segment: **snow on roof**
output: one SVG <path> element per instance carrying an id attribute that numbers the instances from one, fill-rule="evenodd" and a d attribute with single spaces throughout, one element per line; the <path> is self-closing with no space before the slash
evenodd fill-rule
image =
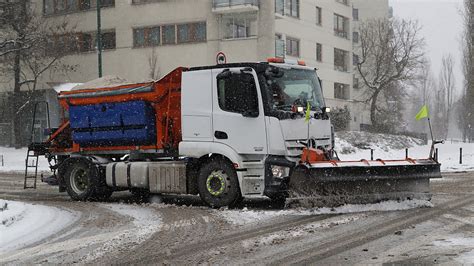
<path id="1" fill-rule="evenodd" d="M 108 75 L 97 79 L 92 80 L 82 84 L 76 86 L 71 89 L 71 91 L 80 90 L 94 89 L 101 88 L 112 87 L 130 84 L 134 82 L 132 82 L 120 77 L 112 75 Z"/>
<path id="2" fill-rule="evenodd" d="M 59 93 L 59 92 L 64 91 L 71 91 L 74 87 L 84 84 L 82 83 L 60 83 L 60 84 L 52 86 L 55 91 Z"/>

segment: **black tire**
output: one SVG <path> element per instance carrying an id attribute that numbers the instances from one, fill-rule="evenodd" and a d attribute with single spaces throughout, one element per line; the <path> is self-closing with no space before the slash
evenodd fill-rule
<path id="1" fill-rule="evenodd" d="M 66 191 L 72 199 L 80 201 L 95 200 L 105 200 L 109 198 L 113 192 L 110 188 L 106 187 L 100 179 L 100 174 L 97 168 L 92 163 L 85 160 L 75 160 L 70 162 L 69 161 L 64 175 L 64 179 L 66 186 Z"/>
<path id="2" fill-rule="evenodd" d="M 286 204 L 286 196 L 284 195 L 279 195 L 277 196 L 271 197 L 271 202 L 270 207 L 276 209 L 284 209 Z"/>
<path id="3" fill-rule="evenodd" d="M 242 198 L 236 172 L 232 165 L 224 160 L 218 158 L 214 158 L 203 164 L 199 172 L 198 181 L 197 179 L 198 185 L 199 195 L 204 202 L 211 207 L 215 208 L 226 207 L 224 206 L 232 207 L 239 203 Z"/>
<path id="4" fill-rule="evenodd" d="M 141 202 L 148 202 L 151 195 L 150 191 L 148 189 L 136 188 L 131 188 L 130 191 L 133 196 Z"/>

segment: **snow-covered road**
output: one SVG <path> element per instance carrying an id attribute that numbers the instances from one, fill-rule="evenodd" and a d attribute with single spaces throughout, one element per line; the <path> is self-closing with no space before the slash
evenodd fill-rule
<path id="1" fill-rule="evenodd" d="M 274 210 L 269 208 L 265 201 L 246 201 L 244 209 L 225 209 L 213 210 L 202 205 L 197 197 L 163 197 L 163 204 L 140 204 L 126 192 L 116 193 L 108 203 L 88 202 L 73 202 L 65 195 L 60 194 L 53 188 L 40 183 L 37 191 L 23 190 L 21 175 L 0 175 L 0 195 L 11 202 L 21 200 L 35 207 L 48 206 L 61 212 L 65 211 L 78 217 L 58 232 L 26 246 L 17 247 L 0 253 L 0 264 L 84 263 L 103 264 L 264 264 L 269 263 L 286 264 L 303 260 L 303 263 L 317 261 L 324 264 L 378 264 L 389 263 L 422 264 L 443 263 L 448 264 L 471 263 L 474 234 L 472 229 L 474 213 L 474 173 L 461 174 L 450 174 L 433 184 L 433 206 L 427 202 L 390 202 L 366 205 L 350 205 L 332 209 L 292 210 Z"/>

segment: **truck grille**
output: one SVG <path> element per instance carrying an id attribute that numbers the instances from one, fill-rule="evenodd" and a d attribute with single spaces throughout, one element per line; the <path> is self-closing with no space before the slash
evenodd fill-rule
<path id="1" fill-rule="evenodd" d="M 302 151 L 305 146 L 299 142 L 307 143 L 307 139 L 301 139 L 299 140 L 289 140 L 285 141 L 285 145 L 287 150 L 287 159 L 291 160 L 292 161 L 298 161 L 301 157 Z M 322 146 L 327 149 L 331 148 L 330 147 L 329 139 L 324 138 L 326 139 L 316 139 L 316 145 L 318 146 Z"/>
<path id="2" fill-rule="evenodd" d="M 300 141 L 305 142 L 308 140 L 289 140 L 284 142 L 287 150 L 287 156 L 289 160 L 293 161 L 297 161 L 300 159 L 302 151 L 305 146 L 304 145 L 300 143 Z"/>

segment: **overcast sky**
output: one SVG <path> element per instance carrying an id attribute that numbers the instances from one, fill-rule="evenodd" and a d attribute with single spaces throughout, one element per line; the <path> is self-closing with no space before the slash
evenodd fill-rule
<path id="1" fill-rule="evenodd" d="M 460 91 L 463 78 L 460 63 L 462 54 L 460 49 L 460 41 L 463 28 L 462 18 L 460 12 L 463 7 L 463 0 L 389 0 L 394 12 L 394 16 L 405 18 L 409 18 L 418 19 L 423 26 L 422 33 L 426 41 L 427 47 L 427 55 L 431 62 L 433 71 L 436 77 L 439 75 L 441 62 L 443 54 L 451 53 L 455 59 L 456 65 L 455 78 L 458 91 Z"/>

